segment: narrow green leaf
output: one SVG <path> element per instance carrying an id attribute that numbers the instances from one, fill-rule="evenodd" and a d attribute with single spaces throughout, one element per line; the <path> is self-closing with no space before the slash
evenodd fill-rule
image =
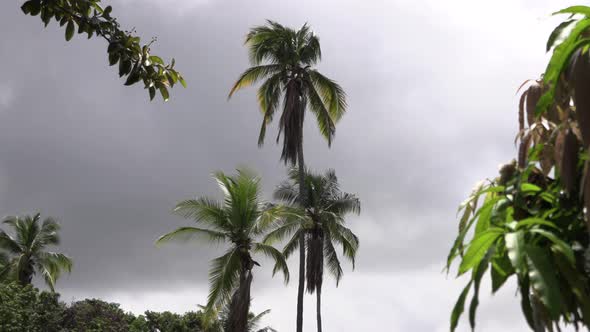
<path id="1" fill-rule="evenodd" d="M 149 92 L 150 100 L 151 101 L 154 99 L 156 92 L 155 86 L 154 88 L 153 86 L 148 88 Z"/>
<path id="2" fill-rule="evenodd" d="M 541 225 L 549 227 L 558 230 L 560 229 L 553 223 L 549 221 L 539 218 L 533 217 L 531 218 L 527 218 L 519 221 L 516 225 L 516 230 L 521 229 L 528 226 L 532 226 Z"/>
<path id="3" fill-rule="evenodd" d="M 530 282 L 527 275 L 521 278 L 519 276 L 519 289 L 521 296 L 521 308 L 528 324 L 531 329 L 535 331 L 535 325 L 533 316 L 533 312 L 530 300 Z"/>
<path id="4" fill-rule="evenodd" d="M 546 47 L 546 51 L 549 52 L 554 45 L 557 40 L 561 35 L 561 34 L 565 28 L 567 28 L 570 24 L 574 22 L 576 20 L 569 20 L 563 22 L 556 27 L 550 35 L 548 39 Z"/>
<path id="5" fill-rule="evenodd" d="M 66 41 L 70 41 L 73 37 L 75 30 L 75 26 L 73 21 L 71 20 L 69 20 L 67 25 L 66 28 L 65 37 Z"/>
<path id="6" fill-rule="evenodd" d="M 492 283 L 492 294 L 498 291 L 506 281 L 515 271 L 511 264 L 510 260 L 507 255 L 501 255 L 503 256 L 495 257 L 492 261 L 491 275 Z"/>
<path id="7" fill-rule="evenodd" d="M 164 85 L 161 85 L 159 89 L 163 99 L 166 103 L 169 99 L 169 93 L 167 89 Z"/>
<path id="8" fill-rule="evenodd" d="M 521 275 L 525 272 L 525 262 L 524 239 L 524 234 L 521 230 L 516 232 L 512 232 L 505 235 L 505 239 L 506 247 L 508 251 L 508 256 L 511 262 L 513 267 L 518 274 Z"/>
<path id="9" fill-rule="evenodd" d="M 474 291 L 472 300 L 470 304 L 469 313 L 469 319 L 470 325 L 473 331 L 475 329 L 475 325 L 476 311 L 479 304 L 479 293 L 480 285 L 482 278 L 486 271 L 487 271 L 490 259 L 494 252 L 494 247 L 492 246 L 486 254 L 477 268 L 473 271 L 472 278 L 474 282 Z"/>
<path id="10" fill-rule="evenodd" d="M 450 328 L 451 332 L 454 332 L 456 328 L 458 325 L 459 319 L 462 314 L 464 310 L 465 302 L 467 296 L 472 283 L 472 281 L 470 281 L 463 290 L 458 299 L 455 305 L 451 314 L 451 319 Z"/>
<path id="11" fill-rule="evenodd" d="M 532 229 L 531 232 L 539 234 L 545 237 L 554 243 L 555 250 L 563 254 L 568 261 L 572 266 L 575 266 L 575 258 L 573 250 L 569 245 L 562 240 L 556 235 L 546 230 L 540 229 Z"/>
<path id="12" fill-rule="evenodd" d="M 560 289 L 553 265 L 547 251 L 537 247 L 527 245 L 525 248 L 528 261 L 529 272 L 528 274 L 533 288 L 543 304 L 548 310 L 553 319 L 557 319 L 560 313 L 562 304 L 560 293 Z"/>
<path id="13" fill-rule="evenodd" d="M 521 191 L 526 192 L 538 192 L 542 190 L 541 188 L 536 185 L 529 183 L 523 183 L 521 186 Z"/>
<path id="14" fill-rule="evenodd" d="M 492 245 L 502 234 L 504 231 L 499 228 L 490 228 L 490 229 L 481 233 L 474 238 L 471 242 L 464 256 L 459 268 L 459 275 L 463 274 L 470 269 L 480 264 L 481 261 Z"/>
<path id="15" fill-rule="evenodd" d="M 151 55 L 149 58 L 151 62 L 159 64 L 164 65 L 164 62 L 159 56 Z"/>
<path id="16" fill-rule="evenodd" d="M 590 16 L 590 7 L 586 6 L 576 5 L 578 6 L 571 6 L 561 10 L 553 13 L 552 15 L 563 14 L 581 14 L 586 16 Z"/>

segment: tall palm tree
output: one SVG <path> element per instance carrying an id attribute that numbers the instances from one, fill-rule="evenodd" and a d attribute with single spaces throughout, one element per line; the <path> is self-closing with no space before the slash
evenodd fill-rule
<path id="1" fill-rule="evenodd" d="M 335 124 L 343 115 L 347 107 L 345 92 L 338 84 L 313 68 L 321 59 L 321 50 L 319 40 L 306 24 L 297 31 L 272 21 L 267 21 L 266 25 L 252 28 L 248 34 L 245 43 L 249 48 L 249 57 L 251 65 L 238 79 L 229 93 L 228 99 L 238 90 L 264 80 L 258 91 L 258 100 L 263 116 L 258 142 L 259 146 L 263 144 L 267 125 L 271 122 L 282 98 L 283 107 L 279 122 L 278 143 L 281 135 L 283 136 L 281 159 L 286 163 L 297 164 L 302 178 L 304 173 L 303 136 L 303 126 L 305 111 L 307 108 L 315 115 L 320 132 L 327 139 L 329 147 L 335 135 Z M 305 263 L 304 238 L 300 237 L 300 259 L 297 307 L 297 332 L 302 332 L 303 314 L 303 303 Z M 304 207 L 305 195 L 301 187 L 300 204 Z"/>
<path id="2" fill-rule="evenodd" d="M 213 242 L 227 242 L 231 244 L 225 254 L 213 260 L 209 275 L 210 291 L 206 308 L 208 313 L 212 313 L 227 304 L 229 306 L 227 332 L 246 332 L 250 302 L 250 289 L 253 277 L 252 272 L 254 265 L 259 265 L 252 257 L 252 253 L 261 253 L 273 259 L 275 263 L 273 274 L 279 270 L 284 274 L 285 282 L 289 279 L 288 268 L 284 257 L 280 251 L 269 245 L 256 242 L 256 238 L 262 236 L 269 228 L 285 211 L 284 207 L 262 203 L 260 197 L 261 191 L 259 178 L 244 170 L 239 170 L 235 176 L 227 176 L 221 172 L 214 173 L 214 177 L 224 195 L 223 201 L 219 202 L 205 197 L 183 201 L 177 204 L 173 212 L 186 218 L 194 219 L 197 223 L 206 226 L 206 228 L 182 227 L 159 238 L 156 243 L 162 243 L 174 240 L 187 240 L 201 236 Z"/>
<path id="3" fill-rule="evenodd" d="M 285 257 L 289 257 L 299 245 L 298 239 L 303 235 L 306 239 L 307 256 L 306 277 L 308 293 L 316 292 L 316 315 L 318 332 L 322 332 L 321 315 L 321 291 L 323 282 L 324 264 L 335 278 L 337 286 L 343 273 L 339 258 L 335 250 L 335 245 L 341 245 L 344 256 L 351 261 L 354 269 L 355 259 L 359 244 L 358 238 L 350 229 L 346 227 L 344 217 L 350 213 L 360 214 L 360 201 L 355 195 L 347 193 L 341 191 L 334 170 L 329 170 L 322 174 L 316 174 L 306 171 L 305 176 L 305 187 L 307 197 L 305 209 L 305 219 L 286 219 L 265 237 L 265 243 L 272 243 L 293 235 L 283 250 Z M 300 175 L 298 169 L 292 169 L 289 174 L 290 181 L 285 181 L 278 186 L 274 194 L 275 198 L 292 205 L 299 201 L 300 189 Z"/>
<path id="4" fill-rule="evenodd" d="M 57 222 L 51 217 L 45 218 L 41 224 L 41 215 L 38 213 L 33 216 L 26 216 L 22 217 L 14 216 L 8 217 L 4 219 L 3 223 L 13 228 L 13 236 L 0 229 L 0 250 L 4 251 L 7 255 L 6 268 L 0 271 L 0 274 L 6 273 L 9 278 L 13 278 L 24 285 L 31 284 L 34 275 L 38 272 L 42 275 L 47 285 L 54 291 L 55 283 L 63 271 L 71 272 L 72 262 L 71 258 L 61 253 L 52 252 L 46 251 L 48 246 L 57 246 L 61 242 L 58 233 L 60 228 Z"/>

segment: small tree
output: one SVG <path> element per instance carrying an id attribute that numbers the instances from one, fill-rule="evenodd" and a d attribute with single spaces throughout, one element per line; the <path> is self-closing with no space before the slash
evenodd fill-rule
<path id="1" fill-rule="evenodd" d="M 559 324 L 590 326 L 590 283 L 588 262 L 590 258 L 589 224 L 590 194 L 590 61 L 588 50 L 590 46 L 590 7 L 574 6 L 560 11 L 555 14 L 571 14 L 570 19 L 560 24 L 549 37 L 546 51 L 552 51 L 552 56 L 541 79 L 530 82 L 519 103 L 519 132 L 517 138 L 520 142 L 517 159 L 503 166 L 498 177 L 478 185 L 470 196 L 460 207 L 459 233 L 448 257 L 447 269 L 457 256 L 461 260 L 457 275 L 470 273 L 471 277 L 458 299 L 451 316 L 451 330 L 455 329 L 463 311 L 468 294 L 473 288 L 473 294 L 469 307 L 469 323 L 474 328 L 480 284 L 486 271 L 490 270 L 493 293 L 501 288 L 510 277 L 516 279 L 520 293 L 522 311 L 530 327 L 536 331 L 559 329 Z M 472 234 L 472 239 L 465 245 L 467 234 Z"/>
<path id="2" fill-rule="evenodd" d="M 72 39 L 76 31 L 80 34 L 85 33 L 88 37 L 99 36 L 108 41 L 108 59 L 111 66 L 119 63 L 119 77 L 126 76 L 125 85 L 132 85 L 142 80 L 152 101 L 158 89 L 163 98 L 166 102 L 169 98 L 168 87 L 172 87 L 178 82 L 186 87 L 185 81 L 180 73 L 174 69 L 174 58 L 168 65 L 158 56 L 150 54 L 150 47 L 154 40 L 144 46 L 140 42 L 140 38 L 134 35 L 134 31 L 125 31 L 121 29 L 119 24 L 115 18 L 111 16 L 112 7 L 108 6 L 104 8 L 99 5 L 100 0 L 29 0 L 24 2 L 21 8 L 25 14 L 33 16 L 39 15 L 46 27 L 54 19 L 62 26 L 66 25 L 64 38 L 68 41 Z"/>

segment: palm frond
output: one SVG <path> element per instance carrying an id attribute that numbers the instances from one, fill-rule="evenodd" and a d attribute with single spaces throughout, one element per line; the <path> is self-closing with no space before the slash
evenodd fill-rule
<path id="1" fill-rule="evenodd" d="M 323 102 L 327 107 L 329 113 L 334 122 L 336 122 L 342 117 L 346 110 L 347 105 L 345 92 L 339 84 L 323 75 L 316 70 L 309 70 L 308 73 L 311 81 L 322 98 Z"/>
<path id="2" fill-rule="evenodd" d="M 328 142 L 329 147 L 330 146 L 335 132 L 335 127 L 334 120 L 332 119 L 332 115 L 328 110 L 322 99 L 316 90 L 314 84 L 310 81 L 308 81 L 309 108 L 316 117 L 316 120 L 321 134 L 325 137 Z"/>
<path id="3" fill-rule="evenodd" d="M 60 253 L 48 252 L 39 254 L 37 265 L 47 285 L 50 287 L 51 291 L 54 291 L 55 284 L 58 279 L 63 271 L 70 273 L 73 263 L 70 257 Z"/>
<path id="4" fill-rule="evenodd" d="M 327 240 L 324 243 L 323 253 L 325 257 L 325 262 L 328 268 L 328 271 L 333 275 L 336 280 L 336 284 L 338 285 L 341 278 L 342 278 L 343 272 L 341 265 L 334 247 L 331 240 L 331 235 L 329 231 L 325 232 Z"/>
<path id="5" fill-rule="evenodd" d="M 336 223 L 329 223 L 329 230 L 331 234 L 331 240 L 337 243 L 342 246 L 344 256 L 348 258 L 351 262 L 354 270 L 355 264 L 355 259 L 359 246 L 359 240 L 357 236 L 349 229 L 340 224 Z"/>
<path id="6" fill-rule="evenodd" d="M 299 247 L 299 238 L 301 234 L 305 232 L 303 229 L 300 229 L 295 232 L 291 238 L 287 243 L 283 249 L 283 254 L 285 258 L 289 258 Z"/>
<path id="7" fill-rule="evenodd" d="M 273 194 L 273 198 L 292 205 L 299 201 L 299 190 L 296 184 L 286 181 L 284 181 L 276 188 Z"/>
<path id="8" fill-rule="evenodd" d="M 238 251 L 236 248 L 232 248 L 225 254 L 213 260 L 209 274 L 210 292 L 208 296 L 207 311 L 210 311 L 223 306 L 228 302 L 231 297 L 231 294 L 239 278 L 240 266 L 240 260 Z"/>
<path id="9" fill-rule="evenodd" d="M 18 254 L 22 252 L 24 250 L 23 249 L 16 239 L 9 235 L 9 234 L 2 230 L 0 230 L 0 248 L 14 254 Z"/>
<path id="10" fill-rule="evenodd" d="M 267 244 L 271 244 L 282 241 L 282 240 L 290 235 L 297 230 L 301 228 L 302 220 L 298 218 L 286 221 L 281 224 L 276 228 L 268 233 L 266 235 L 263 240 L 263 243 Z"/>
<path id="11" fill-rule="evenodd" d="M 276 74 L 282 70 L 282 66 L 275 64 L 268 65 L 263 65 L 255 66 L 248 68 L 245 72 L 241 74 L 237 81 L 234 84 L 228 95 L 228 99 L 232 97 L 235 92 L 243 88 L 250 86 L 260 80 L 266 77 Z"/>
<path id="12" fill-rule="evenodd" d="M 214 200 L 204 197 L 192 199 L 179 202 L 174 209 L 173 213 L 188 219 L 192 219 L 199 223 L 203 223 L 218 231 L 225 231 L 231 228 L 228 221 L 228 217 L 220 204 Z"/>
<path id="13" fill-rule="evenodd" d="M 282 94 L 281 82 L 286 73 L 282 71 L 273 75 L 262 84 L 258 91 L 257 96 L 261 111 L 263 114 L 263 119 L 259 135 L 258 145 L 262 147 L 266 132 L 266 125 L 272 121 L 275 112 L 279 105 Z"/>
<path id="14" fill-rule="evenodd" d="M 261 253 L 268 257 L 273 259 L 275 261 L 275 265 L 273 269 L 273 276 L 277 271 L 281 271 L 283 273 L 284 279 L 285 284 L 287 284 L 289 280 L 289 273 L 287 264 L 285 258 L 281 252 L 275 248 L 269 245 L 260 243 L 253 243 L 253 251 Z"/>
<path id="15" fill-rule="evenodd" d="M 184 241 L 184 242 L 200 238 L 204 238 L 209 241 L 217 243 L 222 242 L 227 238 L 226 233 L 212 230 L 194 227 L 180 227 L 174 231 L 161 236 L 156 242 L 156 245 L 160 245 L 172 241 Z"/>

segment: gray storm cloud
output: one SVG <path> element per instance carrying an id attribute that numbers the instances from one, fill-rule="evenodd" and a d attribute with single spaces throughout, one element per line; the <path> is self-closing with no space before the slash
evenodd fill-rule
<path id="1" fill-rule="evenodd" d="M 141 87 L 124 87 L 107 63 L 104 41 L 76 37 L 68 44 L 54 21 L 45 30 L 38 18 L 24 17 L 15 1 L 0 2 L 0 56 L 4 62 L 0 79 L 0 215 L 39 212 L 57 217 L 63 226 L 62 250 L 75 258 L 74 272 L 57 284 L 65 298 L 79 296 L 106 297 L 136 311 L 171 308 L 183 311 L 205 301 L 208 261 L 222 250 L 197 244 L 154 247 L 154 240 L 164 232 L 191 222 L 169 214 L 177 200 L 204 194 L 219 197 L 209 173 L 216 170 L 232 171 L 237 165 L 248 165 L 262 175 L 267 198 L 287 172 L 279 159 L 280 151 L 269 134 L 263 150 L 255 145 L 261 118 L 257 109 L 254 89 L 246 90 L 227 102 L 230 85 L 248 64 L 243 39 L 249 28 L 270 18 L 295 27 L 308 22 L 322 39 L 323 61 L 319 68 L 346 88 L 350 108 L 337 128 L 336 140 L 329 150 L 308 116 L 305 134 L 306 160 L 313 169 L 335 168 L 345 191 L 357 193 L 363 201 L 363 215 L 348 222 L 362 239 L 357 271 L 347 269 L 341 287 L 326 290 L 325 325 L 335 330 L 352 331 L 364 326 L 391 327 L 391 331 L 443 331 L 459 285 L 439 273 L 456 228 L 455 209 L 478 179 L 495 176 L 498 164 L 512 158 L 515 111 L 514 89 L 525 79 L 537 76 L 542 71 L 544 38 L 555 21 L 540 19 L 555 9 L 551 2 L 501 1 L 489 9 L 482 3 L 469 2 L 471 11 L 465 11 L 467 2 L 403 1 L 303 1 L 299 2 L 210 0 L 161 2 L 130 0 L 109 2 L 125 27 L 135 27 L 144 40 L 157 36 L 154 52 L 166 57 L 174 56 L 190 87 L 173 89 L 170 102 L 150 102 Z M 273 308 L 271 323 L 281 331 L 291 331 L 294 318 L 295 288 L 282 288 L 281 279 L 271 279 L 269 268 L 256 271 L 255 308 Z M 510 316 L 508 321 L 522 324 L 518 314 L 493 303 L 516 303 L 506 293 L 479 310 L 483 332 L 510 326 L 493 320 L 494 315 Z M 408 290 L 423 286 L 416 301 Z M 346 318 L 361 313 L 370 323 Z M 380 310 L 365 310 L 370 304 Z M 421 309 L 430 312 L 418 318 Z"/>

